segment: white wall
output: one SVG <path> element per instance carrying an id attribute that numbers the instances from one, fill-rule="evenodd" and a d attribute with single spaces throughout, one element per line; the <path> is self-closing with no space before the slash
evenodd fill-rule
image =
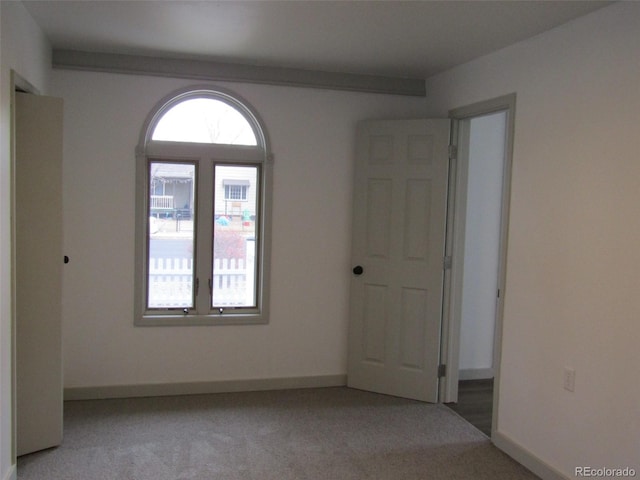
<path id="1" fill-rule="evenodd" d="M 469 127 L 468 170 L 462 295 L 459 366 L 461 379 L 486 378 L 493 378 L 493 367 L 494 341 L 500 236 L 500 229 L 505 140 L 506 112 L 492 114 L 465 120 Z"/>
<path id="2" fill-rule="evenodd" d="M 449 109 L 517 91 L 509 241 L 498 418 L 498 433 L 564 475 L 573 476 L 575 466 L 633 466 L 640 472 L 640 384 L 637 380 L 640 330 L 640 248 L 640 157 L 640 2 L 620 2 L 535 38 L 477 60 L 428 80 L 427 89 L 432 115 L 445 114 Z M 563 366 L 576 368 L 576 386 L 574 394 L 563 389 Z"/>
<path id="3" fill-rule="evenodd" d="M 193 82 L 160 78 L 54 70 L 52 84 L 53 93 L 65 99 L 64 223 L 65 253 L 72 259 L 65 269 L 63 301 L 64 386 L 83 387 L 173 382 L 187 382 L 346 374 L 348 296 L 350 276 L 351 204 L 355 128 L 357 120 L 372 117 L 418 117 L 424 109 L 424 99 L 243 84 L 219 84 L 239 94 L 257 110 L 267 127 L 275 156 L 271 295 L 271 319 L 269 325 L 249 326 L 170 327 L 133 327 L 135 149 L 142 124 L 154 104 L 174 90 Z"/>
<path id="4" fill-rule="evenodd" d="M 11 239 L 10 207 L 11 203 L 10 188 L 11 146 L 11 73 L 12 69 L 42 92 L 46 93 L 50 66 L 50 48 L 41 31 L 20 2 L 4 2 L 0 3 L 0 195 L 0 478 L 4 480 L 15 473 L 12 455 L 12 415 L 11 404 L 13 393 L 12 377 L 11 280 Z"/>

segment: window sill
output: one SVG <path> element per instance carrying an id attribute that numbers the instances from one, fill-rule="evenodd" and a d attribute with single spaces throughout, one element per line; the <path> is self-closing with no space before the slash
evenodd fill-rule
<path id="1" fill-rule="evenodd" d="M 228 325 L 253 325 L 268 324 L 268 317 L 264 314 L 240 314 L 226 313 L 221 315 L 217 314 L 206 315 L 186 314 L 174 315 L 150 314 L 144 315 L 140 318 L 136 318 L 134 325 L 142 327 L 149 326 L 205 326 Z"/>

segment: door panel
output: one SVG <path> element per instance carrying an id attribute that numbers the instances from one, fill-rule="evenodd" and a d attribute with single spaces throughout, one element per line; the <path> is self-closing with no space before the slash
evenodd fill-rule
<path id="1" fill-rule="evenodd" d="M 367 252 L 370 257 L 388 258 L 389 254 L 389 242 L 391 234 L 391 214 L 392 182 L 387 179 L 369 179 L 367 191 L 367 203 L 370 207 L 367 211 Z"/>
<path id="2" fill-rule="evenodd" d="M 353 265 L 363 266 L 363 274 L 353 276 L 351 288 L 348 383 L 351 387 L 426 401 L 437 402 L 437 370 L 439 356 L 448 165 L 449 120 L 395 120 L 391 121 L 367 121 L 359 125 L 357 143 L 352 256 Z"/>
<path id="3" fill-rule="evenodd" d="M 62 248 L 62 99 L 16 93 L 15 128 L 16 147 L 15 184 L 16 362 L 16 418 L 17 456 L 61 444 L 62 435 L 61 289 L 63 256 Z"/>
<path id="4" fill-rule="evenodd" d="M 362 319 L 363 323 L 363 345 L 364 349 L 363 356 L 364 360 L 371 363 L 384 365 L 385 361 L 385 341 L 387 329 L 387 319 L 386 306 L 387 286 L 364 284 L 364 314 Z"/>

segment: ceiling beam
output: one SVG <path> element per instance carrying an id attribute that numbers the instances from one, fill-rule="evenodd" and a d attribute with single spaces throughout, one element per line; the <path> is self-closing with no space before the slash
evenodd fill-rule
<path id="1" fill-rule="evenodd" d="M 425 97 L 425 79 L 392 77 L 360 74 L 317 71 L 301 69 L 240 64 L 198 60 L 78 51 L 72 50 L 53 50 L 53 68 L 62 69 L 94 71 L 202 80 L 227 81 L 314 88 Z"/>

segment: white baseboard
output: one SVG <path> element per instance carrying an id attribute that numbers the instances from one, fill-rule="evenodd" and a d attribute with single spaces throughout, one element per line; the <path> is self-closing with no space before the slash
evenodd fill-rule
<path id="1" fill-rule="evenodd" d="M 569 478 L 544 462 L 529 451 L 502 433 L 493 431 L 491 439 L 495 446 L 501 450 L 544 480 L 569 480 Z"/>
<path id="2" fill-rule="evenodd" d="M 73 387 L 64 389 L 64 400 L 92 400 L 99 399 L 164 396 L 238 392 L 308 388 L 315 388 L 345 386 L 347 382 L 347 375 L 325 375 L 324 376 L 294 377 L 200 382 L 168 383 L 161 383 L 130 385 L 96 386 L 92 387 Z"/>
<path id="3" fill-rule="evenodd" d="M 476 369 L 459 369 L 459 380 L 468 380 L 487 379 L 494 378 L 495 373 L 493 368 L 480 368 Z"/>
<path id="4" fill-rule="evenodd" d="M 13 464 L 5 474 L 3 478 L 3 480 L 17 480 L 17 468 L 15 464 Z"/>

